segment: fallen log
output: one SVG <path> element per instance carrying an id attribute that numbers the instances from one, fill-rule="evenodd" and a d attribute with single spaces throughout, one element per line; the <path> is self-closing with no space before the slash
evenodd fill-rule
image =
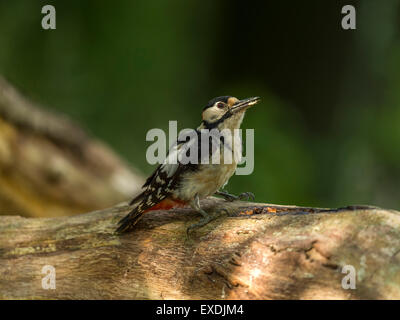
<path id="1" fill-rule="evenodd" d="M 123 161 L 103 143 L 87 134 L 83 129 L 64 115 L 57 114 L 41 108 L 24 97 L 11 85 L 0 76 L 0 214 L 12 214 L 35 217 L 59 216 L 80 213 L 106 208 L 127 200 L 139 191 L 144 179 Z"/>
<path id="2" fill-rule="evenodd" d="M 202 202 L 208 212 L 219 212 L 223 207 L 229 211 L 206 226 L 195 231 L 187 238 L 185 229 L 200 218 L 195 212 L 186 208 L 167 211 L 156 211 L 146 214 L 133 231 L 122 236 L 114 233 L 117 221 L 128 212 L 129 208 L 125 203 L 109 209 L 75 216 L 50 218 L 24 218 L 16 216 L 0 216 L 0 299 L 400 299 L 400 214 L 396 211 L 364 206 L 356 206 L 339 209 L 326 209 L 271 205 L 246 202 L 227 202 L 220 199 L 212 198 Z M 43 281 L 48 276 L 46 266 L 54 269 L 54 290 L 43 285 Z M 356 274 L 350 273 L 352 267 Z"/>

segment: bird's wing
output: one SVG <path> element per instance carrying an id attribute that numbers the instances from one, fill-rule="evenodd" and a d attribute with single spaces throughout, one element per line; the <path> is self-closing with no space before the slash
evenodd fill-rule
<path id="1" fill-rule="evenodd" d="M 183 130 L 178 137 L 176 143 L 172 145 L 164 162 L 158 166 L 155 170 L 146 180 L 142 188 L 144 191 L 135 198 L 131 200 L 130 205 L 132 205 L 140 201 L 146 201 L 150 194 L 154 193 L 160 195 L 160 202 L 162 199 L 161 195 L 165 195 L 164 198 L 169 195 L 179 180 L 179 174 L 189 169 L 193 169 L 196 165 L 191 163 L 183 163 L 182 161 L 184 154 L 195 147 L 199 136 L 197 131 L 192 130 L 188 133 Z"/>
<path id="2" fill-rule="evenodd" d="M 199 165 L 195 163 L 183 163 L 184 158 L 188 156 L 187 153 L 200 148 L 199 137 L 200 139 L 200 134 L 197 130 L 188 135 L 183 135 L 178 137 L 178 141 L 170 149 L 168 155 L 163 163 L 159 165 L 150 177 L 148 178 L 143 186 L 144 191 L 130 202 L 130 206 L 137 203 L 137 206 L 126 216 L 119 222 L 119 226 L 116 232 L 123 232 L 127 230 L 138 221 L 143 214 L 172 194 L 174 190 L 179 184 L 183 173 L 190 170 L 193 170 Z M 200 157 L 200 152 L 195 156 Z M 188 159 L 192 159 L 190 153 Z M 201 160 L 199 157 L 197 161 Z"/>

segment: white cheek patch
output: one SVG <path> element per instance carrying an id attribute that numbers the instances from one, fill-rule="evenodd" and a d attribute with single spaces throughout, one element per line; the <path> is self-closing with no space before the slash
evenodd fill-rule
<path id="1" fill-rule="evenodd" d="M 217 107 L 213 107 L 206 109 L 203 113 L 203 120 L 211 122 L 215 121 L 221 114 L 221 113 Z"/>

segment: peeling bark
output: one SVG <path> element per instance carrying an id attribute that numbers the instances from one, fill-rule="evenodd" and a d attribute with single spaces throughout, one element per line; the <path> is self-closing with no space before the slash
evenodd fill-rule
<path id="1" fill-rule="evenodd" d="M 229 216 L 224 214 L 186 239 L 186 227 L 201 218 L 190 209 L 181 209 L 166 211 L 156 211 L 146 214 L 133 231 L 123 235 L 114 234 L 117 221 L 128 212 L 129 207 L 124 204 L 105 210 L 69 217 L 31 219 L 12 216 L 0 216 L 0 298 L 35 299 L 400 299 L 400 212 L 371 207 L 349 207 L 335 210 L 237 202 L 230 203 L 213 197 L 202 203 L 209 212 L 219 212 L 222 207 L 229 211 Z M 40 284 L 44 276 L 41 272 L 44 265 L 53 265 L 56 270 L 56 290 L 44 290 Z M 353 265 L 356 271 L 356 289 L 342 289 L 343 276 L 342 268 L 346 265 Z"/>

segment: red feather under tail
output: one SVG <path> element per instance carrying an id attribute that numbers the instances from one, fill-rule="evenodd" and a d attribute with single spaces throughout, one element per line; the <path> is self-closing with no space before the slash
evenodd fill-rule
<path id="1" fill-rule="evenodd" d="M 116 231 L 118 233 L 122 233 L 127 231 L 137 223 L 143 215 L 145 213 L 150 211 L 161 210 L 168 210 L 174 208 L 186 206 L 186 202 L 184 201 L 167 198 L 151 207 L 144 210 L 139 210 L 140 205 L 134 208 L 129 214 L 119 221 L 120 225 Z"/>
<path id="2" fill-rule="evenodd" d="M 157 204 L 148 209 L 147 209 L 142 213 L 150 212 L 148 211 L 163 210 L 168 210 L 174 208 L 182 207 L 186 205 L 186 202 L 179 200 L 172 199 L 168 198 L 166 198 Z"/>

